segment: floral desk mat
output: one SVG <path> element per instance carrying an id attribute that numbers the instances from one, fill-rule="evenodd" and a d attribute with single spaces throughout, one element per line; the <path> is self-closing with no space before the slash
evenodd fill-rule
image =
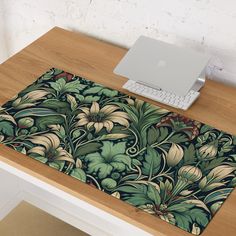
<path id="1" fill-rule="evenodd" d="M 80 77 L 53 68 L 0 108 L 0 142 L 30 157 L 77 179 L 87 183 L 115 197 L 120 199 L 195 235 L 199 235 L 207 225 L 233 189 L 236 182 L 236 137 L 209 126 L 121 93 Z"/>

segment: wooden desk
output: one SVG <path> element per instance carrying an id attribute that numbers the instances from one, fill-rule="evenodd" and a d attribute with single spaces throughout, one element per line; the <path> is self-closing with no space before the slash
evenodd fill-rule
<path id="1" fill-rule="evenodd" d="M 0 65 L 0 103 L 2 104 L 8 100 L 32 82 L 47 70 L 52 67 L 59 68 L 71 73 L 83 76 L 89 79 L 121 91 L 125 91 L 121 88 L 126 79 L 113 74 L 113 70 L 115 66 L 127 50 L 78 33 L 73 33 L 59 28 L 55 28 L 50 31 L 4 63 Z M 154 235 L 169 235 L 179 236 L 190 235 L 184 231 L 112 197 L 85 184 L 65 175 L 29 158 L 21 158 L 24 156 L 5 147 L 1 146 L 0 151 L 0 161 L 12 166 L 33 176 L 68 193 L 120 218 Z M 219 83 L 208 80 L 205 86 L 202 90 L 201 95 L 197 102 L 186 112 L 178 110 L 162 105 L 172 111 L 176 111 L 189 117 L 210 125 L 230 133 L 236 135 L 236 89 Z M 207 236 L 235 235 L 236 229 L 236 191 L 234 191 L 214 218 L 210 223 L 202 235 Z M 159 104 L 148 99 L 141 98 L 155 104 Z"/>

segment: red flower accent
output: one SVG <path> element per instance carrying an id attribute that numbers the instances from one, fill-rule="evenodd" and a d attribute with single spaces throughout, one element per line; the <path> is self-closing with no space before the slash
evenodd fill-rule
<path id="1" fill-rule="evenodd" d="M 73 75 L 69 73 L 65 72 L 61 73 L 55 76 L 54 79 L 56 80 L 61 78 L 65 78 L 68 80 L 66 81 L 71 81 L 73 77 Z"/>
<path id="2" fill-rule="evenodd" d="M 12 145 L 16 147 L 20 146 L 20 144 L 18 143 L 13 143 Z"/>
<path id="3" fill-rule="evenodd" d="M 23 125 L 19 125 L 17 126 L 21 129 L 25 129 L 29 127 Z"/>
<path id="4" fill-rule="evenodd" d="M 188 118 L 181 115 L 174 113 L 172 113 L 162 119 L 161 120 L 156 126 L 156 127 L 167 126 L 171 127 L 176 130 L 179 131 L 185 132 L 187 136 L 188 136 L 190 140 L 194 139 L 199 133 L 199 129 L 201 125 L 201 123 Z"/>

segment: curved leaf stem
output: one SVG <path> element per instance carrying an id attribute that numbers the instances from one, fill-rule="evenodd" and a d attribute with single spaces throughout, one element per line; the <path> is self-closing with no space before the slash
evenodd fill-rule
<path id="1" fill-rule="evenodd" d="M 156 147 L 160 149 L 164 152 L 164 151 L 166 151 L 159 146 L 165 143 L 167 143 L 168 139 L 176 132 L 174 131 L 173 130 L 169 136 L 168 134 L 168 137 L 166 139 L 159 143 L 155 143 L 150 146 L 152 147 Z M 147 147 L 145 147 L 143 148 L 136 153 L 135 156 L 141 153 L 147 149 Z"/>
<path id="2" fill-rule="evenodd" d="M 67 117 L 65 117 L 65 131 L 67 135 L 69 141 L 69 145 L 71 149 L 71 153 L 73 157 L 75 153 L 75 149 L 71 138 L 70 131 L 70 126 L 68 122 Z"/>
<path id="3" fill-rule="evenodd" d="M 105 99 L 101 102 L 103 102 L 103 105 L 105 105 L 109 103 L 110 101 L 111 103 L 113 99 L 114 100 L 114 98 L 109 98 Z M 120 99 L 123 98 L 128 97 L 128 95 L 127 95 L 121 95 L 123 96 L 115 97 L 115 99 Z"/>
<path id="4" fill-rule="evenodd" d="M 137 145 L 138 141 L 138 136 L 137 135 L 132 129 L 128 128 L 128 130 L 132 132 L 135 138 L 135 141 L 133 145 L 126 150 L 126 154 L 132 157 L 134 157 L 138 155 L 139 153 L 139 151 L 134 154 L 130 154 L 129 151 L 130 149 L 135 148 L 136 150 L 135 146 Z"/>
<path id="5" fill-rule="evenodd" d="M 84 133 L 84 134 L 79 137 L 76 139 L 75 139 L 74 143 L 75 143 L 82 139 L 86 136 L 87 132 L 84 130 L 83 129 Z M 82 130 L 82 129 L 81 128 L 81 130 Z"/>
<path id="6" fill-rule="evenodd" d="M 147 184 L 152 182 L 153 181 L 145 180 L 132 180 L 134 181 L 130 180 L 125 182 L 127 185 L 127 183 L 130 184 L 135 184 L 133 183 L 140 184 Z"/>
<path id="7" fill-rule="evenodd" d="M 174 131 L 172 131 L 164 140 L 159 143 L 155 143 L 150 146 L 153 147 L 158 147 L 163 144 L 167 142 L 170 137 L 174 135 L 173 134 L 176 132 Z"/>
<path id="8" fill-rule="evenodd" d="M 67 168 L 66 169 L 65 174 L 69 174 L 69 173 L 71 169 L 72 166 L 73 168 L 74 164 L 73 163 L 69 163 Z"/>
<path id="9" fill-rule="evenodd" d="M 6 144 L 12 144 L 16 142 L 14 141 L 21 140 L 25 140 L 31 137 L 32 136 L 34 136 L 46 133 L 49 131 L 45 130 L 47 131 L 43 131 L 32 134 L 22 135 L 14 137 L 15 138 L 9 141 L 6 140 L 1 143 L 8 145 Z"/>
<path id="10" fill-rule="evenodd" d="M 163 173 L 164 168 L 163 167 L 162 171 L 159 172 L 159 174 L 151 178 L 150 181 L 151 181 L 159 177 L 164 176 L 170 179 L 174 182 L 174 179 L 170 176 L 166 174 L 171 170 L 171 167 L 170 167 L 164 172 Z"/>
<path id="11" fill-rule="evenodd" d="M 98 182 L 94 177 L 88 174 L 87 173 L 87 177 L 91 178 L 95 183 L 97 186 L 100 191 L 101 189 L 100 184 Z"/>
<path id="12" fill-rule="evenodd" d="M 28 144 L 23 142 L 17 141 L 19 142 L 15 142 L 7 145 L 11 145 L 12 146 L 14 144 L 18 144 L 30 147 L 30 148 L 32 147 Z M 4 144 L 5 144 L 5 143 L 4 142 Z"/>
<path id="13" fill-rule="evenodd" d="M 94 138 L 96 139 L 92 139 L 88 141 L 84 142 L 82 142 L 76 145 L 75 149 L 75 153 L 78 148 L 79 147 L 92 142 L 97 141 L 100 139 L 98 138 Z"/>

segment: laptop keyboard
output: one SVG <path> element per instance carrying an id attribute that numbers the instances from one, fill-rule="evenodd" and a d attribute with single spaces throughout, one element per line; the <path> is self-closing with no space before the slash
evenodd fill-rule
<path id="1" fill-rule="evenodd" d="M 161 89 L 156 89 L 142 84 L 132 80 L 128 80 L 123 86 L 124 89 L 126 89 L 131 92 L 151 99 L 170 106 L 181 109 L 186 110 L 191 106 L 201 93 L 191 90 L 184 96 L 180 96 L 173 93 L 168 92 Z"/>

